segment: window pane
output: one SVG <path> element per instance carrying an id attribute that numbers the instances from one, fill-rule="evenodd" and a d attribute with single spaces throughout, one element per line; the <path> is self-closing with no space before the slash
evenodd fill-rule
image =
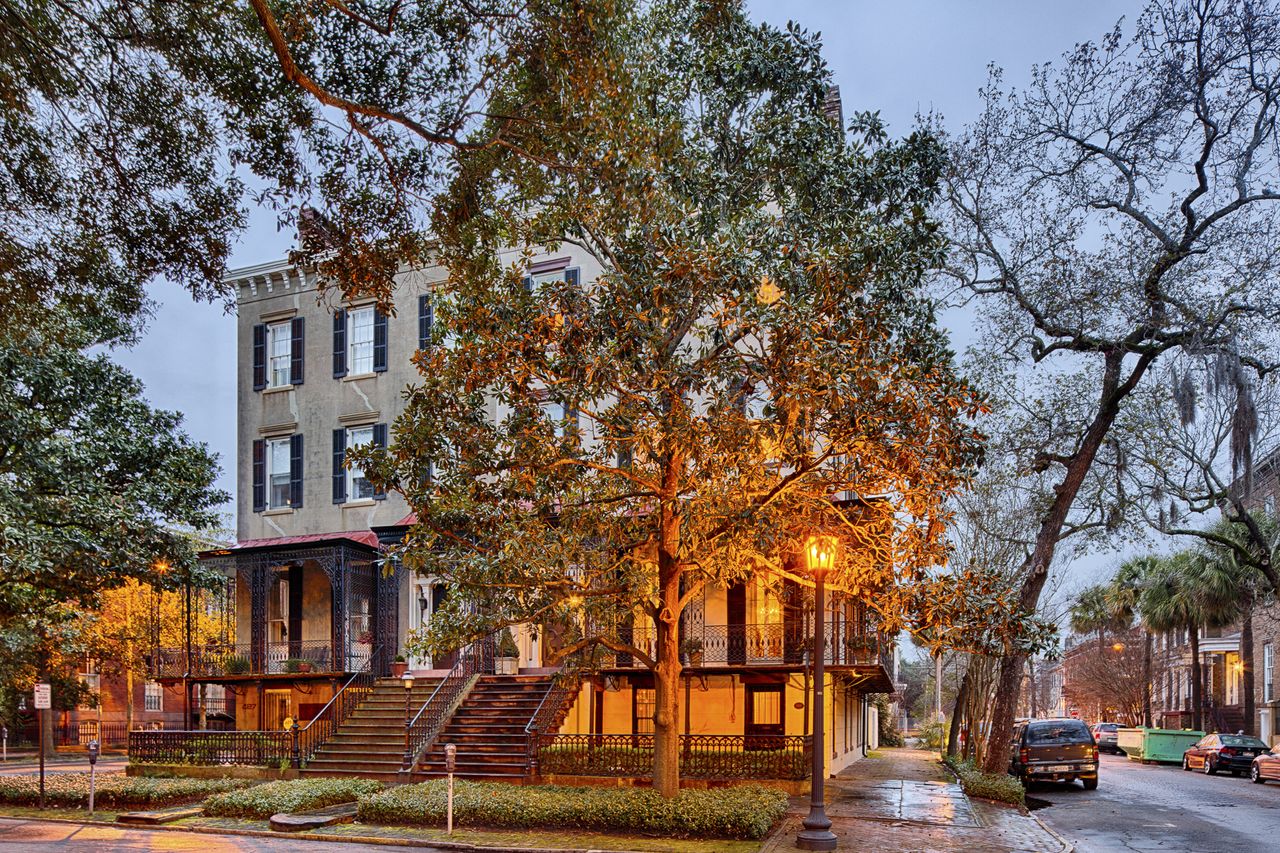
<path id="1" fill-rule="evenodd" d="M 268 441 L 268 469 L 269 489 L 268 504 L 269 508 L 281 508 L 290 506 L 291 453 L 289 439 Z"/>
<path id="2" fill-rule="evenodd" d="M 372 485 L 365 476 L 363 470 L 353 466 L 350 470 L 348 476 L 348 500 L 355 500 L 370 499 L 375 495 Z M 361 427 L 349 429 L 347 444 L 348 450 L 372 443 L 373 437 L 373 427 Z"/>
<path id="3" fill-rule="evenodd" d="M 753 692 L 752 720 L 754 725 L 778 725 L 781 721 L 781 707 L 782 693 L 778 691 L 772 691 L 764 692 Z"/>
<path id="4" fill-rule="evenodd" d="M 656 695 L 653 689 L 636 688 L 634 694 L 634 709 L 633 734 L 654 734 L 654 723 L 653 718 L 656 702 Z"/>
<path id="5" fill-rule="evenodd" d="M 281 323 L 268 326 L 270 360 L 269 381 L 270 387 L 279 387 L 290 384 L 291 380 L 290 362 L 291 356 L 291 329 L 289 323 Z"/>
<path id="6" fill-rule="evenodd" d="M 349 358 L 350 371 L 354 374 L 373 373 L 373 343 L 374 309 L 369 307 L 351 310 L 348 314 Z"/>

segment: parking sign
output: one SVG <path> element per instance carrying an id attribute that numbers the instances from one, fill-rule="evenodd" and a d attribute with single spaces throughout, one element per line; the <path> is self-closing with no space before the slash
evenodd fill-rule
<path id="1" fill-rule="evenodd" d="M 34 690 L 34 707 L 38 710 L 46 710 L 51 709 L 51 685 L 48 683 L 36 683 Z"/>

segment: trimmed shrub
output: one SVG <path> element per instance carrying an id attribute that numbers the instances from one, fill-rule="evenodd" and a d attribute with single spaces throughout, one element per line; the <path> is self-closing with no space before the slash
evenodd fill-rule
<path id="1" fill-rule="evenodd" d="M 965 793 L 969 795 L 1020 806 L 1025 806 L 1025 788 L 1019 780 L 1009 774 L 986 774 L 971 761 L 963 761 L 953 756 L 944 756 L 943 760 L 956 774 Z"/>
<path id="2" fill-rule="evenodd" d="M 211 794 L 237 790 L 253 784 L 252 780 L 127 777 L 115 775 L 99 775 L 96 781 L 95 807 L 106 810 L 175 805 L 200 801 Z M 58 807 L 88 807 L 89 773 L 47 773 L 45 785 L 47 805 Z M 0 803 L 25 806 L 37 805 L 39 800 L 39 775 L 0 776 Z"/>
<path id="3" fill-rule="evenodd" d="M 360 796 L 381 792 L 383 783 L 372 780 L 355 778 L 321 778 L 271 782 L 248 789 L 228 792 L 209 797 L 205 802 L 205 812 L 209 816 L 265 819 L 277 814 L 312 810 L 357 800 Z"/>
<path id="4" fill-rule="evenodd" d="M 611 832 L 656 834 L 665 836 L 756 839 L 763 837 L 787 810 L 788 796 L 779 790 L 756 785 L 702 790 L 685 790 L 669 801 L 651 789 L 532 786 L 456 781 L 453 816 L 456 825 L 493 828 L 561 828 Z M 360 797 L 358 817 L 361 822 L 391 824 L 444 825 L 447 787 L 444 780 L 436 780 Z"/>

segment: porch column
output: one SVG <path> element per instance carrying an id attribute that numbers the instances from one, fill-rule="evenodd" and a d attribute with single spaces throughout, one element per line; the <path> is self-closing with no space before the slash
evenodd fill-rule
<path id="1" fill-rule="evenodd" d="M 252 673 L 261 673 L 265 670 L 266 654 L 268 596 L 269 592 L 269 573 L 267 569 L 267 561 L 256 555 L 248 558 L 248 571 L 250 586 L 250 620 L 251 624 L 250 639 L 250 667 Z M 243 562 L 240 568 L 243 572 Z"/>
<path id="2" fill-rule="evenodd" d="M 331 585 L 331 612 L 333 652 L 337 671 L 346 671 L 348 664 L 348 648 L 347 625 L 349 577 L 349 561 L 346 549 L 341 547 L 335 549 L 334 557 L 330 562 L 331 569 L 327 572 Z"/>
<path id="3" fill-rule="evenodd" d="M 385 567 L 374 564 L 375 600 L 374 625 L 374 647 L 382 649 L 381 660 L 375 662 L 381 671 L 377 674 L 383 675 L 388 668 L 387 664 L 399 653 L 398 613 L 399 609 L 399 589 L 401 581 L 401 564 L 399 559 L 393 559 Z M 383 571 L 387 567 L 391 571 Z"/>

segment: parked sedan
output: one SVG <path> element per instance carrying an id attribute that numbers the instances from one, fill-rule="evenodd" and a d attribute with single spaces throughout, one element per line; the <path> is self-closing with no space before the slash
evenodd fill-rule
<path id="1" fill-rule="evenodd" d="M 1100 722 L 1093 725 L 1091 730 L 1099 750 L 1118 754 L 1122 751 L 1118 746 L 1118 735 L 1119 723 Z"/>
<path id="2" fill-rule="evenodd" d="M 1253 759 L 1250 770 L 1250 779 L 1257 784 L 1263 784 L 1270 779 L 1280 781 L 1280 757 L 1270 752 L 1264 752 Z"/>
<path id="3" fill-rule="evenodd" d="M 1206 736 L 1184 752 L 1183 769 L 1187 771 L 1198 769 L 1208 775 L 1213 775 L 1220 770 L 1228 771 L 1237 776 L 1245 772 L 1250 772 L 1255 757 L 1268 751 L 1267 745 L 1259 739 L 1241 734 L 1220 734 L 1215 733 Z"/>

